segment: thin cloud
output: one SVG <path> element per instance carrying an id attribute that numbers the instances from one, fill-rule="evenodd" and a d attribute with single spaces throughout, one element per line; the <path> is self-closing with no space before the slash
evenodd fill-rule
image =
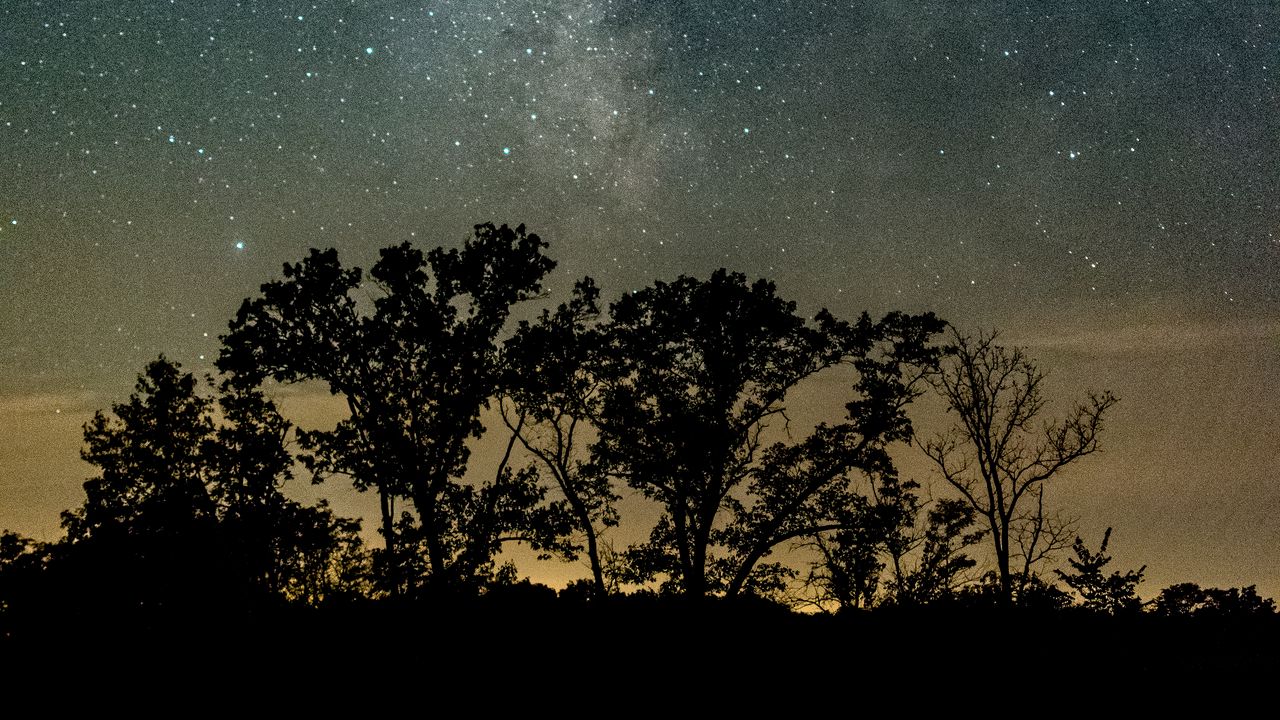
<path id="1" fill-rule="evenodd" d="M 1011 335 L 1006 342 L 1030 347 L 1086 351 L 1093 354 L 1167 353 L 1201 349 L 1205 347 L 1244 344 L 1254 344 L 1270 339 L 1280 338 L 1280 321 L 1245 321 L 1225 324 L 1215 323 L 1144 324 L 1066 334 Z"/>
<path id="2" fill-rule="evenodd" d="M 35 393 L 0 397 L 0 417 L 16 419 L 23 416 L 64 413 L 90 413 L 102 407 L 95 393 L 83 391 L 75 393 Z"/>

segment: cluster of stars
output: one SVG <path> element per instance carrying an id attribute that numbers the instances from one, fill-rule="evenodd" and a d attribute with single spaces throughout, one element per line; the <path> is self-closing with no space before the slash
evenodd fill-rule
<path id="1" fill-rule="evenodd" d="M 5 187 L 17 187 L 6 231 L 4 245 L 19 264 L 40 237 L 54 237 L 124 270 L 217 266 L 218 246 L 245 259 L 222 270 L 231 283 L 209 297 L 208 317 L 263 278 L 238 273 L 266 272 L 313 244 L 339 244 L 363 252 L 430 227 L 443 232 L 486 219 L 526 222 L 553 240 L 566 271 L 610 275 L 627 286 L 709 264 L 816 279 L 806 287 L 850 287 L 849 273 L 877 272 L 897 297 L 957 308 L 1028 292 L 1032 305 L 1061 302 L 1044 291 L 1081 293 L 1072 300 L 1105 313 L 1147 292 L 1257 301 L 1266 280 L 1245 261 L 1274 250 L 1275 205 L 1264 198 L 1276 159 L 1262 147 L 1275 41 L 1262 27 L 1236 27 L 1243 43 L 1221 49 L 1186 92 L 1152 68 L 1175 61 L 1176 42 L 1141 28 L 1098 22 L 1088 37 L 1065 33 L 1060 16 L 925 13 L 908 27 L 892 17 L 863 18 L 839 8 L 780 8 L 771 13 L 715 1 L 698 13 L 633 14 L 605 2 L 564 7 L 500 0 L 493 3 L 458 2 L 405 12 L 347 6 L 281 13 L 265 8 L 170 7 L 133 15 L 38 6 L 5 9 L 1 18 L 16 34 L 4 72 L 12 92 L 0 101 L 0 131 L 6 143 Z M 1197 243 L 1209 249 L 1190 288 L 1175 264 Z M 1177 215 L 1177 237 L 1153 242 L 1151 217 Z M 878 43 L 852 42 L 851 29 L 865 22 Z"/>

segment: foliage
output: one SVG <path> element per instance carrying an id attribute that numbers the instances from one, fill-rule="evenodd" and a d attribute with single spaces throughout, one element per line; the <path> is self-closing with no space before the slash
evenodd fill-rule
<path id="1" fill-rule="evenodd" d="M 79 510 L 62 514 L 69 540 L 76 542 L 116 532 L 177 536 L 206 531 L 216 519 L 216 508 L 206 483 L 201 448 L 214 429 L 209 415 L 210 401 L 196 394 L 197 379 L 162 357 L 148 364 L 128 402 L 114 405 L 111 418 L 99 410 L 83 430 L 86 444 L 81 458 L 100 469 L 99 476 L 85 482 L 86 501 Z"/>
<path id="2" fill-rule="evenodd" d="M 665 576 L 667 583 L 696 598 L 718 590 L 734 596 L 752 584 L 760 562 L 779 544 L 839 526 L 835 515 L 852 501 L 852 474 L 883 471 L 891 466 L 886 445 L 909 436 L 910 426 L 902 408 L 915 396 L 920 371 L 937 360 L 927 341 L 942 325 L 932 316 L 891 315 L 875 324 L 865 315 L 853 326 L 822 310 L 810 324 L 796 314 L 794 303 L 778 298 L 774 284 L 763 280 L 748 284 L 744 276 L 720 270 L 704 281 L 685 276 L 628 294 L 612 305 L 599 360 L 602 384 L 598 442 L 592 447 L 602 468 L 666 509 L 647 544 L 630 555 L 639 578 Z M 858 370 L 846 423 L 819 426 L 803 441 L 764 446 L 764 433 L 770 422 L 784 417 L 786 395 L 801 381 L 837 364 Z"/>
<path id="3" fill-rule="evenodd" d="M 49 546 L 5 529 L 0 534 L 0 637 L 7 631 L 6 624 L 7 615 L 24 605 L 32 590 L 36 586 L 49 558 Z"/>
<path id="4" fill-rule="evenodd" d="M 542 278 L 555 264 L 541 253 L 546 243 L 524 229 L 479 225 L 461 249 L 421 251 L 407 243 L 383 249 L 369 276 L 379 290 L 370 315 L 361 311 L 353 295 L 365 287 L 361 270 L 342 268 L 335 251 L 313 251 L 301 264 L 284 266 L 284 279 L 262 285 L 260 298 L 245 301 L 231 325 L 218 366 L 249 385 L 268 377 L 287 383 L 318 379 L 346 400 L 350 414 L 331 431 L 314 430 L 299 434 L 307 453 L 303 459 L 318 479 L 334 474 L 348 475 L 358 489 L 378 489 L 382 515 L 384 585 L 396 594 L 425 583 L 438 587 L 472 588 L 482 584 L 500 542 L 521 538 L 544 550 L 560 544 L 535 524 L 559 512 L 536 507 L 544 497 L 528 488 L 530 476 L 502 476 L 478 489 L 460 482 L 470 457 L 466 441 L 483 433 L 479 413 L 495 390 L 497 377 L 495 340 L 515 303 L 540 294 Z M 416 517 L 416 528 L 397 521 L 396 502 L 409 501 Z M 395 547 L 398 540 L 424 552 L 426 566 L 414 565 L 411 553 Z"/>
<path id="5" fill-rule="evenodd" d="M 945 499 L 924 505 L 916 493 L 920 485 L 890 473 L 875 479 L 866 498 L 860 496 L 845 510 L 840 529 L 814 536 L 807 545 L 818 553 L 805 582 L 810 592 L 804 603 L 825 610 L 831 607 L 842 609 L 869 607 L 874 604 L 921 605 L 949 598 L 963 583 L 965 572 L 977 564 L 963 550 L 981 540 L 983 531 L 973 531 L 974 511 L 960 501 Z"/>
<path id="6" fill-rule="evenodd" d="M 935 502 L 926 515 L 924 530 L 916 536 L 920 550 L 919 559 L 914 569 L 897 571 L 891 599 L 897 605 L 920 605 L 939 601 L 952 596 L 962 586 L 965 572 L 976 566 L 976 561 L 964 553 L 965 549 L 979 543 L 985 535 L 984 530 L 974 530 L 975 516 L 973 509 L 962 501 L 951 499 L 943 499 Z"/>
<path id="7" fill-rule="evenodd" d="M 1113 615 L 1138 612 L 1143 607 L 1135 588 L 1142 581 L 1145 565 L 1135 571 L 1115 572 L 1105 576 L 1103 568 L 1113 559 L 1106 553 L 1112 529 L 1107 528 L 1098 552 L 1094 553 L 1088 549 L 1080 537 L 1076 538 L 1073 545 L 1074 558 L 1067 559 L 1072 571 L 1055 570 L 1055 574 L 1069 587 L 1080 596 L 1083 609 Z"/>
<path id="8" fill-rule="evenodd" d="M 1051 612 L 1062 611 L 1072 606 L 1073 597 L 1056 584 L 1034 573 L 1020 580 L 1012 599 L 1005 595 L 999 574 L 995 571 L 987 571 L 975 582 L 963 586 L 955 595 L 955 599 L 960 605 L 977 608 L 1007 608 L 1012 607 L 1030 611 Z"/>
<path id="9" fill-rule="evenodd" d="M 290 458 L 285 446 L 290 426 L 260 392 L 224 382 L 216 401 L 223 413 L 218 423 L 213 417 L 214 400 L 199 395 L 197 379 L 163 357 L 148 364 L 128 402 L 113 405 L 111 416 L 99 411 L 85 427 L 85 460 L 99 468 L 99 474 L 85 483 L 86 499 L 82 507 L 62 514 L 68 538 L 54 552 L 56 572 L 103 588 L 119 588 L 127 604 L 133 595 L 163 604 L 208 603 L 218 599 L 230 603 L 261 603 L 272 597 L 320 601 L 340 586 L 356 586 L 363 555 L 356 521 L 333 517 L 327 506 L 305 507 L 282 496 L 278 486 L 289 477 Z"/>
<path id="10" fill-rule="evenodd" d="M 1159 615 L 1173 617 L 1243 618 L 1275 615 L 1276 605 L 1273 599 L 1260 597 L 1253 585 L 1243 588 L 1203 588 L 1193 583 L 1181 583 L 1164 588 L 1154 602 L 1153 611 Z"/>
<path id="11" fill-rule="evenodd" d="M 598 290 L 590 277 L 576 283 L 572 299 L 552 312 L 544 310 L 536 322 L 521 321 L 513 337 L 503 344 L 498 399 L 500 414 L 508 429 L 551 475 L 572 516 L 573 530 L 583 538 L 592 574 L 592 593 L 601 598 L 609 591 L 599 542 L 602 529 L 618 525 L 617 496 L 607 475 L 582 453 L 584 430 L 599 413 L 599 376 L 593 371 L 602 337 L 594 322 L 599 315 Z"/>

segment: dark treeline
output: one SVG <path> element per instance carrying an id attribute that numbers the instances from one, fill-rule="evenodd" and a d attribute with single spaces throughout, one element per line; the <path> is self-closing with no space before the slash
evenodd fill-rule
<path id="1" fill-rule="evenodd" d="M 515 305 L 544 295 L 543 280 L 554 266 L 541 239 L 523 229 L 485 224 L 460 249 L 387 247 L 368 273 L 341 265 L 336 251 L 314 251 L 243 303 L 224 337 L 217 378 L 197 378 L 163 356 L 144 367 L 133 395 L 85 424 L 83 458 L 97 468 L 81 507 L 63 513 L 64 538 L 44 544 L 7 532 L 0 538 L 0 630 L 12 640 L 52 628 L 223 627 L 248 619 L 321 612 L 344 627 L 429 633 L 426 607 L 468 608 L 479 616 L 517 606 L 564 618 L 617 613 L 642 627 L 676 612 L 695 613 L 702 627 L 746 611 L 779 627 L 823 621 L 793 610 L 839 615 L 864 635 L 886 636 L 911 616 L 920 642 L 940 623 L 998 622 L 991 618 L 1127 618 L 1129 623 L 1273 623 L 1274 603 L 1249 588 L 1217 589 L 1179 583 L 1144 603 L 1136 593 L 1144 571 L 1109 569 L 1109 529 L 1095 552 L 1045 498 L 1059 472 L 1098 449 L 1103 420 L 1117 399 L 1105 392 L 1091 395 L 1060 417 L 1049 417 L 1040 368 L 1019 349 L 1000 346 L 995 334 L 964 335 L 930 313 L 840 318 L 825 310 L 807 319 L 771 283 L 720 270 L 703 280 L 684 276 L 625 294 L 604 309 L 596 283 L 584 277 L 563 302 L 527 321 L 512 321 Z M 346 482 L 379 498 L 378 547 L 364 546 L 358 521 L 337 516 L 325 502 L 304 506 L 281 493 L 299 465 L 317 482 Z M 320 383 L 346 403 L 348 415 L 332 429 L 294 428 L 263 388 L 267 384 Z M 839 379 L 845 413 L 810 428 L 791 428 L 786 406 L 795 388 L 821 372 Z M 585 577 L 558 592 L 521 578 L 501 550 L 512 542 L 586 568 Z M 623 491 L 643 497 L 659 511 L 647 540 L 621 550 L 611 540 Z M 943 479 L 936 500 L 895 468 L 892 452 L 923 452 Z M 956 426 L 927 434 L 914 427 L 908 410 L 927 392 L 944 402 Z M 487 431 L 505 439 L 496 467 L 472 470 L 469 442 Z M 889 618 L 879 631 L 869 629 L 867 617 Z M 486 407 L 502 427 L 482 426 Z"/>

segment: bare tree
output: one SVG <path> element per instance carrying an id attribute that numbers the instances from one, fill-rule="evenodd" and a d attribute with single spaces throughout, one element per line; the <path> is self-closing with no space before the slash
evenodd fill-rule
<path id="1" fill-rule="evenodd" d="M 1070 525 L 1045 512 L 1043 484 L 1069 464 L 1099 450 L 1098 438 L 1104 415 L 1118 401 L 1110 392 L 1092 393 L 1061 419 L 1042 419 L 1046 404 L 1040 388 L 1045 375 L 1023 349 L 998 346 L 996 331 L 968 338 L 952 328 L 953 345 L 949 359 L 933 380 L 934 387 L 958 418 L 957 426 L 920 444 L 943 477 L 987 523 L 996 557 L 1002 601 L 1010 603 L 1031 575 L 1034 566 L 1070 543 Z"/>

